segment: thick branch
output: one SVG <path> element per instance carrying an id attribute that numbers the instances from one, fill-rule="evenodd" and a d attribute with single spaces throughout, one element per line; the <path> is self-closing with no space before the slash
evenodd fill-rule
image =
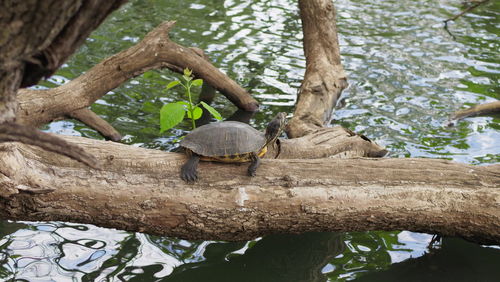
<path id="1" fill-rule="evenodd" d="M 122 137 L 120 133 L 109 123 L 87 108 L 83 108 L 67 113 L 68 117 L 76 119 L 83 123 L 89 127 L 97 131 L 104 137 L 108 140 L 118 142 Z M 208 104 L 212 103 L 212 101 L 215 95 L 215 89 L 209 84 L 205 83 L 202 87 L 199 98 Z M 209 60 L 208 56 L 204 52 L 203 50 L 194 47 L 190 47 L 195 53 L 205 60 Z M 183 73 L 183 69 L 171 65 L 171 69 L 175 68 L 175 72 Z M 211 116 L 206 116 L 210 119 Z"/>
<path id="2" fill-rule="evenodd" d="M 96 159 L 91 155 L 87 153 L 81 148 L 64 140 L 53 134 L 41 132 L 34 128 L 22 126 L 15 123 L 4 123 L 0 125 L 0 143 L 5 142 L 20 142 L 25 144 L 34 145 L 49 151 L 64 155 L 79 161 L 94 168 L 99 168 L 100 166 Z M 9 163 L 5 163 L 5 167 L 9 165 Z"/>
<path id="3" fill-rule="evenodd" d="M 357 135 L 351 131 L 340 126 L 336 126 L 331 128 L 324 128 L 302 137 L 290 139 L 280 139 L 280 148 L 274 146 L 265 157 L 273 157 L 277 155 L 281 159 L 305 159 L 328 158 L 345 158 L 368 157 L 384 157 L 388 152 L 387 150 L 363 136 Z"/>
<path id="4" fill-rule="evenodd" d="M 293 138 L 302 136 L 321 128 L 330 122 L 332 111 L 342 91 L 347 85 L 345 73 L 341 64 L 335 17 L 336 16 L 335 9 L 331 0 L 300 0 L 299 4 L 304 36 L 303 42 L 306 59 L 306 73 L 300 89 L 299 95 L 293 119 L 291 121 L 287 132 L 289 137 Z"/>
<path id="5" fill-rule="evenodd" d="M 151 69 L 166 67 L 176 70 L 181 70 L 186 67 L 192 69 L 196 75 L 225 95 L 239 107 L 253 111 L 257 109 L 258 103 L 241 87 L 206 60 L 201 59 L 199 55 L 189 48 L 183 47 L 171 41 L 168 37 L 168 32 L 175 22 L 164 22 L 145 36 L 143 40 L 136 45 L 103 61 L 84 74 L 68 83 L 49 90 L 20 90 L 18 119 L 20 123 L 38 126 L 49 122 L 57 118 L 67 115 L 72 111 L 87 107 L 111 90 L 127 80 Z"/>
<path id="6" fill-rule="evenodd" d="M 362 159 L 264 160 L 254 179 L 245 175 L 246 166 L 202 162 L 199 169 L 201 181 L 192 185 L 180 181 L 179 170 L 186 157 L 180 154 L 161 152 L 114 143 L 75 137 L 64 137 L 83 147 L 105 164 L 102 171 L 93 170 L 69 159 L 59 157 L 35 147 L 9 143 L 3 144 L 0 152 L 0 180 L 0 217 L 5 219 L 24 220 L 57 220 L 90 223 L 102 226 L 194 239 L 244 240 L 271 233 L 282 232 L 369 230 L 408 230 L 458 236 L 484 243 L 500 243 L 500 165 L 474 167 L 444 160 L 422 159 Z"/>

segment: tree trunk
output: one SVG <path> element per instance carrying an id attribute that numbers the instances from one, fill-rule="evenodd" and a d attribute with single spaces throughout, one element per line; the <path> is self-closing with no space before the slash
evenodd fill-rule
<path id="1" fill-rule="evenodd" d="M 299 0 L 299 4 L 304 36 L 303 42 L 306 59 L 306 69 L 305 76 L 299 91 L 298 98 L 293 118 L 290 123 L 288 128 L 287 133 L 290 138 L 300 137 L 320 129 L 329 124 L 333 110 L 342 91 L 347 86 L 346 77 L 341 63 L 339 46 L 336 28 L 336 16 L 335 9 L 331 0 Z"/>
<path id="2" fill-rule="evenodd" d="M 16 124 L 17 94 L 19 87 L 26 87 L 37 83 L 42 77 L 51 75 L 84 41 L 87 37 L 105 18 L 109 14 L 121 5 L 126 0 L 114 0 L 106 1 L 94 0 L 58 1 L 35 0 L 31 1 L 0 1 L 0 142 L 11 141 L 25 142 L 31 144 L 72 157 L 94 167 L 98 166 L 93 157 L 86 154 L 82 150 L 59 139 L 55 136 L 39 132 L 30 126 L 23 127 Z"/>
<path id="3" fill-rule="evenodd" d="M 94 170 L 70 159 L 61 157 L 38 148 L 16 143 L 6 143 L 0 146 L 0 218 L 16 220 L 57 220 L 87 223 L 108 227 L 193 239 L 228 240 L 245 240 L 272 233 L 287 232 L 332 231 L 406 230 L 456 236 L 483 243 L 500 243 L 500 165 L 481 166 L 477 167 L 443 160 L 423 159 L 311 159 L 263 160 L 255 178 L 246 177 L 246 166 L 202 162 L 199 167 L 200 181 L 194 184 L 186 184 L 179 177 L 180 167 L 187 158 L 183 155 L 133 147 L 116 143 L 76 137 L 64 137 L 96 156 L 103 165 L 103 170 Z"/>
<path id="4" fill-rule="evenodd" d="M 18 88 L 21 82 L 22 76 L 22 71 L 14 66 L 10 69 L 0 69 L 0 124 L 7 122 L 12 122 L 15 120 L 17 107 L 16 94 Z"/>
<path id="5" fill-rule="evenodd" d="M 0 69 L 5 70 L 14 63 L 19 64 L 15 67 L 23 71 L 21 88 L 35 84 L 43 77 L 48 77 L 58 69 L 62 64 L 85 40 L 92 31 L 99 26 L 109 14 L 123 4 L 127 0 L 111 0 L 107 1 L 91 0 L 59 1 L 34 0 L 30 1 L 1 1 L 0 6 L 0 30 L 2 30 L 2 37 L 0 41 Z"/>
<path id="6" fill-rule="evenodd" d="M 19 87 L 26 87 L 37 83 L 42 77 L 51 75 L 84 41 L 90 33 L 104 20 L 106 16 L 122 4 L 124 0 L 103 1 L 96 0 L 80 1 L 51 1 L 39 0 L 37 1 L 18 1 L 14 3 L 8 1 L 0 3 L 0 29 L 2 33 L 0 40 L 0 123 L 13 121 L 15 112 L 15 96 Z"/>

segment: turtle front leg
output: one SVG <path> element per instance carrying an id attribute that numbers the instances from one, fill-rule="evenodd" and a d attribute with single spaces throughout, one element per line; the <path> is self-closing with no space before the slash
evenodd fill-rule
<path id="1" fill-rule="evenodd" d="M 248 168 L 248 175 L 250 176 L 254 176 L 256 175 L 256 171 L 260 164 L 261 163 L 260 158 L 256 153 L 253 153 L 251 156 L 251 163 L 249 167 Z"/>
<path id="2" fill-rule="evenodd" d="M 187 152 L 187 155 L 190 157 L 182 167 L 181 170 L 181 177 L 184 181 L 189 182 L 193 182 L 197 180 L 198 179 L 197 172 L 197 168 L 200 158 L 200 156 L 191 152 Z"/>

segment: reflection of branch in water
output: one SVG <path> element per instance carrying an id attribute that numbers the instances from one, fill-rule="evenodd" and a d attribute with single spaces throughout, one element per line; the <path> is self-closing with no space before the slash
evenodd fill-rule
<path id="1" fill-rule="evenodd" d="M 498 267 L 498 262 L 500 258 L 500 253 L 497 249 L 485 247 L 464 241 L 458 238 L 444 237 L 440 248 L 426 254 L 417 258 L 411 258 L 398 263 L 394 263 L 388 268 L 383 270 L 365 273 L 355 280 L 360 282 L 385 281 L 497 281 L 500 274 L 500 270 Z"/>
<path id="2" fill-rule="evenodd" d="M 431 250 L 438 249 L 442 243 L 442 237 L 440 235 L 436 234 L 435 233 L 432 237 L 432 238 L 428 245 L 428 249 Z"/>
<path id="3" fill-rule="evenodd" d="M 447 28 L 447 24 L 449 21 L 453 21 L 460 17 L 466 13 L 487 2 L 489 2 L 489 0 L 482 0 L 484 1 L 480 1 L 470 6 L 465 9 L 460 13 L 454 16 L 443 21 L 445 24 L 444 28 L 449 32 Z"/>
<path id="4" fill-rule="evenodd" d="M 338 233 L 322 232 L 312 232 L 299 235 L 287 234 L 278 234 L 267 236 L 250 247 L 242 254 L 232 253 L 228 255 L 226 251 L 231 249 L 220 250 L 226 243 L 214 243 L 218 246 L 207 246 L 204 254 L 205 260 L 199 262 L 187 263 L 177 266 L 169 276 L 161 280 L 165 282 L 172 281 L 201 281 L 200 277 L 205 281 L 296 281 L 319 282 L 327 279 L 322 272 L 323 267 L 336 256 L 344 252 L 345 246 L 342 235 Z M 141 276 L 143 282 L 149 277 Z M 229 243 L 231 247 L 235 247 L 234 243 Z M 246 272 L 242 278 L 242 270 Z"/>
<path id="5" fill-rule="evenodd" d="M 444 28 L 447 33 L 451 36 L 453 40 L 456 40 L 456 38 L 449 30 L 447 24 L 447 22 L 445 22 Z"/>
<path id="6" fill-rule="evenodd" d="M 456 40 L 456 37 L 449 31 L 448 26 L 448 22 L 450 21 L 454 21 L 466 13 L 487 2 L 489 2 L 489 0 L 482 0 L 484 1 L 480 1 L 470 6 L 465 9 L 460 13 L 454 16 L 443 21 L 444 23 L 444 28 L 447 33 L 454 39 L 452 40 Z"/>

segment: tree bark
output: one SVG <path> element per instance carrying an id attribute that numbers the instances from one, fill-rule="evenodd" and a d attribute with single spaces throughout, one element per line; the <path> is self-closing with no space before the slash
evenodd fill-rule
<path id="1" fill-rule="evenodd" d="M 349 130 L 339 126 L 321 129 L 299 138 L 287 139 L 279 139 L 280 149 L 276 146 L 271 146 L 266 156 L 273 158 L 277 156 L 282 159 L 306 159 L 329 158 L 346 158 L 369 157 L 384 157 L 388 152 L 387 150 L 363 136 L 358 135 Z"/>
<path id="2" fill-rule="evenodd" d="M 11 122 L 15 121 L 17 105 L 16 94 L 22 79 L 22 71 L 14 66 L 10 69 L 0 69 L 0 124 L 7 122 Z"/>
<path id="3" fill-rule="evenodd" d="M 287 133 L 290 138 L 300 137 L 320 129 L 329 124 L 333 110 L 342 91 L 347 86 L 346 77 L 341 63 L 335 18 L 336 16 L 335 9 L 331 0 L 299 0 L 299 4 L 304 36 L 303 42 L 306 59 L 306 69 L 305 76 L 299 91 L 298 98 L 293 119 L 290 121 Z"/>
<path id="4" fill-rule="evenodd" d="M 52 74 L 84 41 L 90 33 L 104 20 L 106 16 L 121 5 L 126 0 L 112 0 L 103 2 L 98 0 L 77 1 L 58 1 L 33 0 L 29 1 L 0 1 L 0 142 L 9 141 L 15 141 L 24 142 L 72 157 L 94 167 L 99 167 L 93 158 L 80 149 L 65 142 L 52 135 L 44 134 L 29 126 L 22 127 L 15 123 L 17 118 L 16 111 L 18 106 L 16 97 L 19 87 L 25 87 L 35 84 L 43 77 Z"/>
<path id="5" fill-rule="evenodd" d="M 8 1 L 0 3 L 0 29 L 2 33 L 0 40 L 0 123 L 14 121 L 15 111 L 15 96 L 19 87 L 26 87 L 37 83 L 42 77 L 51 75 L 84 41 L 93 30 L 104 20 L 106 16 L 126 1 L 122 0 L 103 1 L 95 0 L 55 1 L 37 0 L 31 1 Z"/>
<path id="6" fill-rule="evenodd" d="M 97 131 L 108 140 L 114 141 L 116 142 L 120 141 L 122 137 L 121 134 L 106 121 L 100 117 L 88 108 L 81 108 L 83 109 L 76 110 L 69 113 L 69 117 L 76 119 Z"/>
<path id="7" fill-rule="evenodd" d="M 483 243 L 500 243 L 500 165 L 481 166 L 477 167 L 443 160 L 423 159 L 365 159 L 263 160 L 255 178 L 249 178 L 245 173 L 247 165 L 242 166 L 203 162 L 199 166 L 200 181 L 194 184 L 187 184 L 180 180 L 179 170 L 186 158 L 181 154 L 161 152 L 114 143 L 77 137 L 64 137 L 97 157 L 103 165 L 103 170 L 94 170 L 70 159 L 61 157 L 38 148 L 16 143 L 3 143 L 0 148 L 0 218 L 16 220 L 57 220 L 95 224 L 101 226 L 193 239 L 244 240 L 267 234 L 283 232 L 331 231 L 406 230 L 456 236 Z"/>
<path id="8" fill-rule="evenodd" d="M 123 4 L 127 0 L 112 0 L 108 1 L 92 0 L 59 1 L 55 0 L 50 1 L 44 0 L 34 0 L 30 1 L 5 1 L 0 4 L 0 29 L 3 33 L 0 42 L 0 69 L 3 69 L 12 62 L 17 62 L 22 64 L 19 68 L 24 71 L 21 87 L 25 87 L 35 84 L 43 77 L 48 77 L 58 69 L 62 64 L 85 40 L 92 31 L 100 25 L 109 14 Z"/>

